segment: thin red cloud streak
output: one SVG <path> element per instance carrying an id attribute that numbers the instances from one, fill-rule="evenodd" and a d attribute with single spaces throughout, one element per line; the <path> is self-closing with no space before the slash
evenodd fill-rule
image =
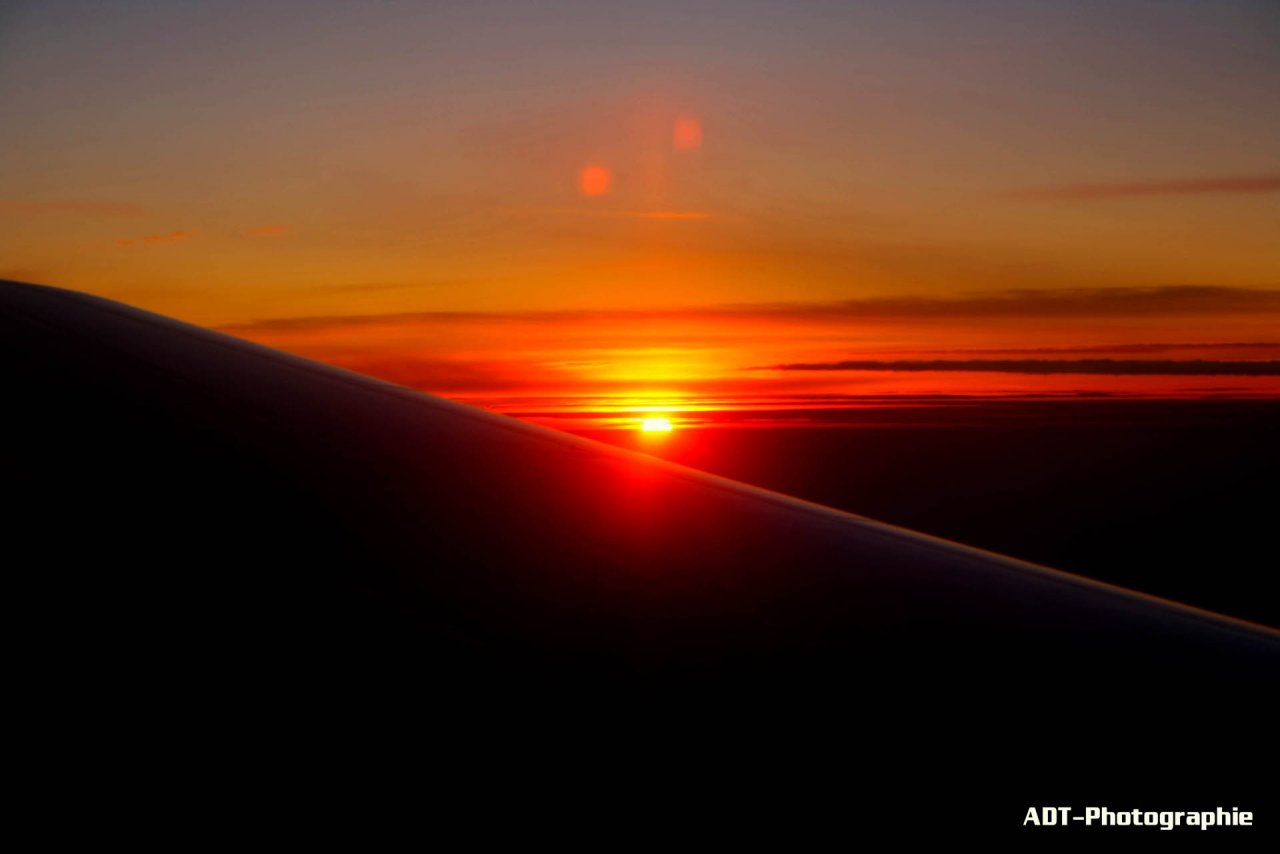
<path id="1" fill-rule="evenodd" d="M 1192 195 L 1230 193 L 1259 193 L 1280 192 L 1280 175 L 1257 175 L 1259 176 L 1227 177 L 1146 182 L 1088 183 L 1018 190 L 1008 194 L 1017 198 L 1053 200 L 1095 200 L 1130 197 Z"/>
<path id="2" fill-rule="evenodd" d="M 980 372 L 984 373 L 1105 375 L 1114 376 L 1280 376 L 1280 361 L 1158 360 L 1079 359 L 1075 360 L 1039 359 L 1013 360 L 970 359 L 966 360 L 853 360 L 830 362 L 781 364 L 758 368 L 764 370 L 811 372 L 818 371 L 947 372 Z"/>
<path id="3" fill-rule="evenodd" d="M 145 209 L 142 205 L 122 202 L 98 201 L 62 201 L 58 202 L 21 200 L 0 200 L 0 216 L 27 215 L 35 216 L 64 214 L 91 217 L 114 218 L 135 218 L 145 215 Z"/>
<path id="4" fill-rule="evenodd" d="M 663 220 L 705 220 L 711 217 L 710 213 L 695 211 L 637 211 L 627 214 L 637 218 Z"/>
<path id="5" fill-rule="evenodd" d="M 642 322 L 757 320 L 785 323 L 811 323 L 821 321 L 861 322 L 870 320 L 945 321 L 1003 318 L 1129 318 L 1210 315 L 1280 315 L 1280 289 L 1181 285 L 1133 288 L 1019 289 L 938 297 L 928 296 L 875 297 L 807 303 L 753 303 L 633 310 L 491 311 L 437 311 L 269 318 L 222 326 L 223 331 L 249 335 L 272 331 L 393 326 L 416 323 L 510 324 L 527 323 L 542 325 L 576 324 L 607 321 L 623 325 Z"/>
<path id="6" fill-rule="evenodd" d="M 139 244 L 148 245 L 164 244 L 186 240 L 195 236 L 197 232 L 188 230 L 179 230 L 167 234 L 146 236 L 134 239 L 120 239 L 116 241 L 117 245 L 126 247 Z"/>

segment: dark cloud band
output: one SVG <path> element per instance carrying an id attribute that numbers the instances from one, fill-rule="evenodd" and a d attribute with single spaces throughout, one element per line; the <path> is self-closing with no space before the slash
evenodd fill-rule
<path id="1" fill-rule="evenodd" d="M 955 297 L 926 296 L 874 297 L 818 303 L 765 303 L 691 307 L 658 310 L 497 312 L 434 311 L 369 315 L 335 315 L 262 319 L 221 327 L 225 332 L 242 333 L 304 331 L 342 328 L 447 323 L 473 324 L 514 322 L 548 324 L 601 321 L 650 322 L 693 320 L 756 320 L 803 323 L 882 320 L 917 321 L 998 318 L 1073 318 L 1199 316 L 1280 312 L 1280 290 L 1196 285 L 1169 285 L 1149 287 L 1022 289 L 963 294 Z"/>
<path id="2" fill-rule="evenodd" d="M 970 359 L 966 360 L 856 360 L 829 362 L 781 364 L 754 368 L 758 370 L 801 371 L 953 372 L 1013 373 L 1042 375 L 1051 374 L 1075 374 L 1125 376 L 1280 376 L 1280 361 L 1146 360 L 1122 360 L 1100 359 L 1062 360 L 1035 359 L 1012 360 Z"/>

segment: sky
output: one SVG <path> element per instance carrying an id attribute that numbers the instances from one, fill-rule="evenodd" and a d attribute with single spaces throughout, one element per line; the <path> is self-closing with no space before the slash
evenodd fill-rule
<path id="1" fill-rule="evenodd" d="M 0 10 L 0 276 L 96 293 L 422 389 L 501 408 L 532 398 L 608 397 L 645 406 L 750 397 L 964 394 L 1280 395 L 1280 324 L 1280 6 L 1269 0 L 740 2 L 68 2 L 6 2 Z"/>

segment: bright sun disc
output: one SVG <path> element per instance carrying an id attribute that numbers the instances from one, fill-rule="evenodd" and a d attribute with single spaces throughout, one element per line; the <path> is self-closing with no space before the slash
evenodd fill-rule
<path id="1" fill-rule="evenodd" d="M 645 432 L 669 432 L 673 430 L 673 425 L 669 419 L 660 417 L 650 417 L 642 420 L 641 425 L 641 429 Z"/>

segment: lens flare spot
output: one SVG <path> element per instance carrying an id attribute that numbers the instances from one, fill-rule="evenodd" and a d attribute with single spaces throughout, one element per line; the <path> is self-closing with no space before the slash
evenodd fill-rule
<path id="1" fill-rule="evenodd" d="M 647 417 L 641 420 L 640 426 L 642 431 L 646 433 L 670 433 L 673 429 L 672 423 L 669 419 L 662 417 Z"/>
<path id="2" fill-rule="evenodd" d="M 676 121 L 673 131 L 673 144 L 675 148 L 682 150 L 695 150 L 701 148 L 703 137 L 701 124 L 697 119 L 689 117 L 682 117 Z"/>
<path id="3" fill-rule="evenodd" d="M 612 178 L 611 172 L 607 167 L 596 164 L 588 164 L 579 171 L 578 180 L 579 191 L 584 196 L 592 197 L 605 195 L 611 190 Z"/>

